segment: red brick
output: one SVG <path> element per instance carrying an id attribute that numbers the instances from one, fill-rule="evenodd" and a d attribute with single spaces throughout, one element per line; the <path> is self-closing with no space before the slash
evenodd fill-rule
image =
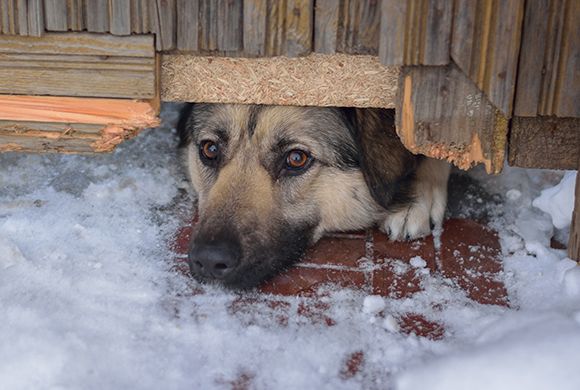
<path id="1" fill-rule="evenodd" d="M 435 256 L 435 252 L 432 235 L 422 239 L 410 241 L 390 241 L 388 235 L 377 230 L 374 230 L 372 235 L 373 259 L 376 263 L 381 263 L 385 260 L 394 259 L 407 262 L 412 258 L 418 256 L 427 262 L 427 267 L 432 270 L 436 270 Z"/>
<path id="2" fill-rule="evenodd" d="M 399 325 L 402 333 L 409 334 L 415 334 L 416 336 L 423 337 L 433 340 L 439 340 L 443 338 L 445 334 L 445 329 L 443 325 L 439 323 L 428 320 L 420 314 L 413 313 L 409 313 L 402 316 L 399 321 Z"/>
<path id="3" fill-rule="evenodd" d="M 324 268 L 317 268 L 301 266 L 296 266 L 266 282 L 259 287 L 260 292 L 278 295 L 302 295 L 316 292 L 322 285 L 329 284 L 337 285 L 341 287 L 352 288 L 364 288 L 366 284 L 365 276 L 363 272 L 350 270 L 340 270 Z"/>
<path id="4" fill-rule="evenodd" d="M 342 369 L 340 372 L 340 377 L 345 380 L 354 377 L 361 369 L 364 362 L 364 351 L 356 351 L 349 355 L 349 356 L 346 360 Z"/>
<path id="5" fill-rule="evenodd" d="M 417 270 L 410 266 L 401 274 L 395 272 L 395 266 L 392 262 L 372 271 L 372 290 L 373 294 L 387 297 L 395 299 L 407 298 L 417 292 L 422 290 L 420 277 L 417 274 Z"/>
<path id="6" fill-rule="evenodd" d="M 455 281 L 461 288 L 465 290 L 470 298 L 482 304 L 508 305 L 507 291 L 501 279 L 502 266 L 501 261 L 501 246 L 496 232 L 485 226 L 470 220 L 453 219 L 446 222 L 441 238 L 441 249 L 440 258 L 443 275 Z"/>
<path id="7" fill-rule="evenodd" d="M 324 237 L 314 246 L 307 251 L 302 262 L 303 263 L 311 263 L 321 265 L 329 264 L 332 265 L 341 265 L 351 267 L 357 267 L 359 260 L 365 257 L 366 253 L 366 244 L 365 235 L 353 235 L 348 238 L 328 237 Z"/>

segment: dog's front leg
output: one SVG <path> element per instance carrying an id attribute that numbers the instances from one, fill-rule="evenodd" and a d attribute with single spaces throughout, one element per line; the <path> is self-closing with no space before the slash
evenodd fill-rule
<path id="1" fill-rule="evenodd" d="M 413 192 L 414 198 L 410 203 L 399 210 L 389 213 L 382 224 L 382 230 L 389 235 L 392 240 L 414 239 L 428 235 L 431 231 L 431 223 L 436 227 L 441 227 L 443 220 L 447 202 L 447 185 L 450 172 L 450 164 L 443 160 L 438 160 L 430 158 L 425 158 L 417 169 Z"/>

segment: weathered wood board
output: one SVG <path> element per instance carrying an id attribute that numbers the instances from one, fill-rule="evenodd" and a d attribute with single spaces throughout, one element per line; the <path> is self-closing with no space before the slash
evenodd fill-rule
<path id="1" fill-rule="evenodd" d="M 394 108 L 397 86 L 398 68 L 382 66 L 375 56 L 362 56 L 312 54 L 306 57 L 292 58 L 277 57 L 273 58 L 238 58 L 204 57 L 189 55 L 163 55 L 162 60 L 162 73 L 161 97 L 163 101 L 178 101 L 222 103 L 273 104 L 292 105 L 378 107 Z"/>
<path id="2" fill-rule="evenodd" d="M 158 125 L 157 111 L 151 102 L 123 99 L 106 99 L 63 97 L 0 95 L 0 151 L 60 152 L 69 153 L 107 152 L 123 141 L 136 135 L 141 129 Z"/>
<path id="3" fill-rule="evenodd" d="M 451 56 L 460 69 L 483 91 L 491 102 L 507 117 L 511 117 L 515 86 L 524 10 L 524 0 L 455 0 L 453 12 L 454 16 L 451 50 Z"/>
<path id="4" fill-rule="evenodd" d="M 449 63 L 450 36 L 452 27 L 452 11 L 453 3 L 449 0 L 410 0 L 406 1 L 394 0 L 382 0 L 382 14 L 379 49 L 379 55 L 381 62 L 387 65 L 445 65 Z"/>
<path id="5" fill-rule="evenodd" d="M 580 118 L 532 117 L 513 117 L 512 122 L 509 144 L 508 160 L 510 165 L 531 168 L 558 169 L 576 169 L 580 161 Z"/>
<path id="6" fill-rule="evenodd" d="M 580 0 L 535 0 L 526 2 L 526 10 L 523 31 L 514 114 L 518 116 L 554 115 L 560 117 L 580 117 Z"/>
<path id="7" fill-rule="evenodd" d="M 403 143 L 410 151 L 441 159 L 446 159 L 462 169 L 467 169 L 476 164 L 483 163 L 488 173 L 497 173 L 502 169 L 505 153 L 508 120 L 486 98 L 484 94 L 453 64 L 446 66 L 429 67 L 421 66 L 403 68 L 400 78 L 396 109 L 397 115 L 396 119 L 397 131 Z"/>
<path id="8" fill-rule="evenodd" d="M 330 54 L 335 53 L 362 54 L 377 55 L 378 51 L 381 13 L 381 1 L 341 0 L 318 0 L 315 5 L 314 50 L 319 53 Z"/>
<path id="9" fill-rule="evenodd" d="M 109 35 L 78 33 L 57 34 L 52 32 L 39 38 L 4 35 L 0 35 L 0 93 L 9 94 L 77 96 L 149 99 L 155 97 L 155 83 L 156 73 L 153 37 L 148 35 L 120 37 Z"/>

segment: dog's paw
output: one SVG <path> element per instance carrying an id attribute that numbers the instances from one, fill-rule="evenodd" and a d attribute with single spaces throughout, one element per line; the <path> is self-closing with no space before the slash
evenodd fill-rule
<path id="1" fill-rule="evenodd" d="M 414 193 L 414 202 L 398 211 L 388 214 L 381 227 L 384 232 L 388 234 L 391 240 L 396 240 L 415 239 L 428 235 L 431 231 L 431 226 L 440 227 L 443 221 L 447 202 L 447 185 L 450 169 L 450 165 L 445 161 L 430 159 L 426 159 L 417 170 L 417 176 Z"/>

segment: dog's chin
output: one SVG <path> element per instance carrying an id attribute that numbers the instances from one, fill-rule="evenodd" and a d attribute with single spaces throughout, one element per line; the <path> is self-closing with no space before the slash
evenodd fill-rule
<path id="1" fill-rule="evenodd" d="M 233 290 L 249 290 L 257 287 L 261 284 L 271 279 L 275 276 L 286 270 L 294 264 L 299 261 L 299 257 L 295 259 L 281 259 L 277 261 L 259 262 L 242 264 L 222 279 L 216 279 L 208 278 L 192 272 L 192 276 L 199 282 L 204 284 L 217 285 Z"/>

